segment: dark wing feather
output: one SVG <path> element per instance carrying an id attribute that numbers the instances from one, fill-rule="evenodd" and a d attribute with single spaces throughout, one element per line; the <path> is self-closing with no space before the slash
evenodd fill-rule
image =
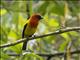
<path id="1" fill-rule="evenodd" d="M 24 32 L 27 26 L 27 24 L 25 24 L 22 32 L 22 38 L 24 38 L 25 37 Z"/>
<path id="2" fill-rule="evenodd" d="M 27 40 L 23 42 L 22 50 L 26 50 L 27 42 L 28 44 L 28 38 Z M 27 24 L 25 24 L 22 32 L 22 38 L 25 38 L 25 34 L 24 33 L 27 26 Z M 33 35 L 28 36 L 31 37 Z"/>

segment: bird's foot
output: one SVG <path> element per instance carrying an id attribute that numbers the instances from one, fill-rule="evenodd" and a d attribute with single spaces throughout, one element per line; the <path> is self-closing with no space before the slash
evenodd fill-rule
<path id="1" fill-rule="evenodd" d="M 36 37 L 38 35 L 32 35 L 32 37 Z"/>

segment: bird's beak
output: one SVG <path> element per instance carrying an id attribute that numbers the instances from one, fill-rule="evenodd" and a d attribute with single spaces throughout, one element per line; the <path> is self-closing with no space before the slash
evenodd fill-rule
<path id="1" fill-rule="evenodd" d="M 39 18 L 42 19 L 43 19 L 43 17 Z"/>

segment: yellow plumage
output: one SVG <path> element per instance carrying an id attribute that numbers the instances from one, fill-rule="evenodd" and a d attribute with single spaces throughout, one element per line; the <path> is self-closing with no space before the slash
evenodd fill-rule
<path id="1" fill-rule="evenodd" d="M 27 25 L 24 32 L 25 37 L 33 35 L 36 31 L 37 27 L 31 27 L 27 22 Z"/>

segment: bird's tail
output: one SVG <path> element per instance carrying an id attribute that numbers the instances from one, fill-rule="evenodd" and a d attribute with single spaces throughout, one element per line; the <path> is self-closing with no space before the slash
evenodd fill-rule
<path id="1" fill-rule="evenodd" d="M 25 39 L 27 40 L 23 42 L 22 50 L 26 50 L 28 41 L 28 39 Z"/>

